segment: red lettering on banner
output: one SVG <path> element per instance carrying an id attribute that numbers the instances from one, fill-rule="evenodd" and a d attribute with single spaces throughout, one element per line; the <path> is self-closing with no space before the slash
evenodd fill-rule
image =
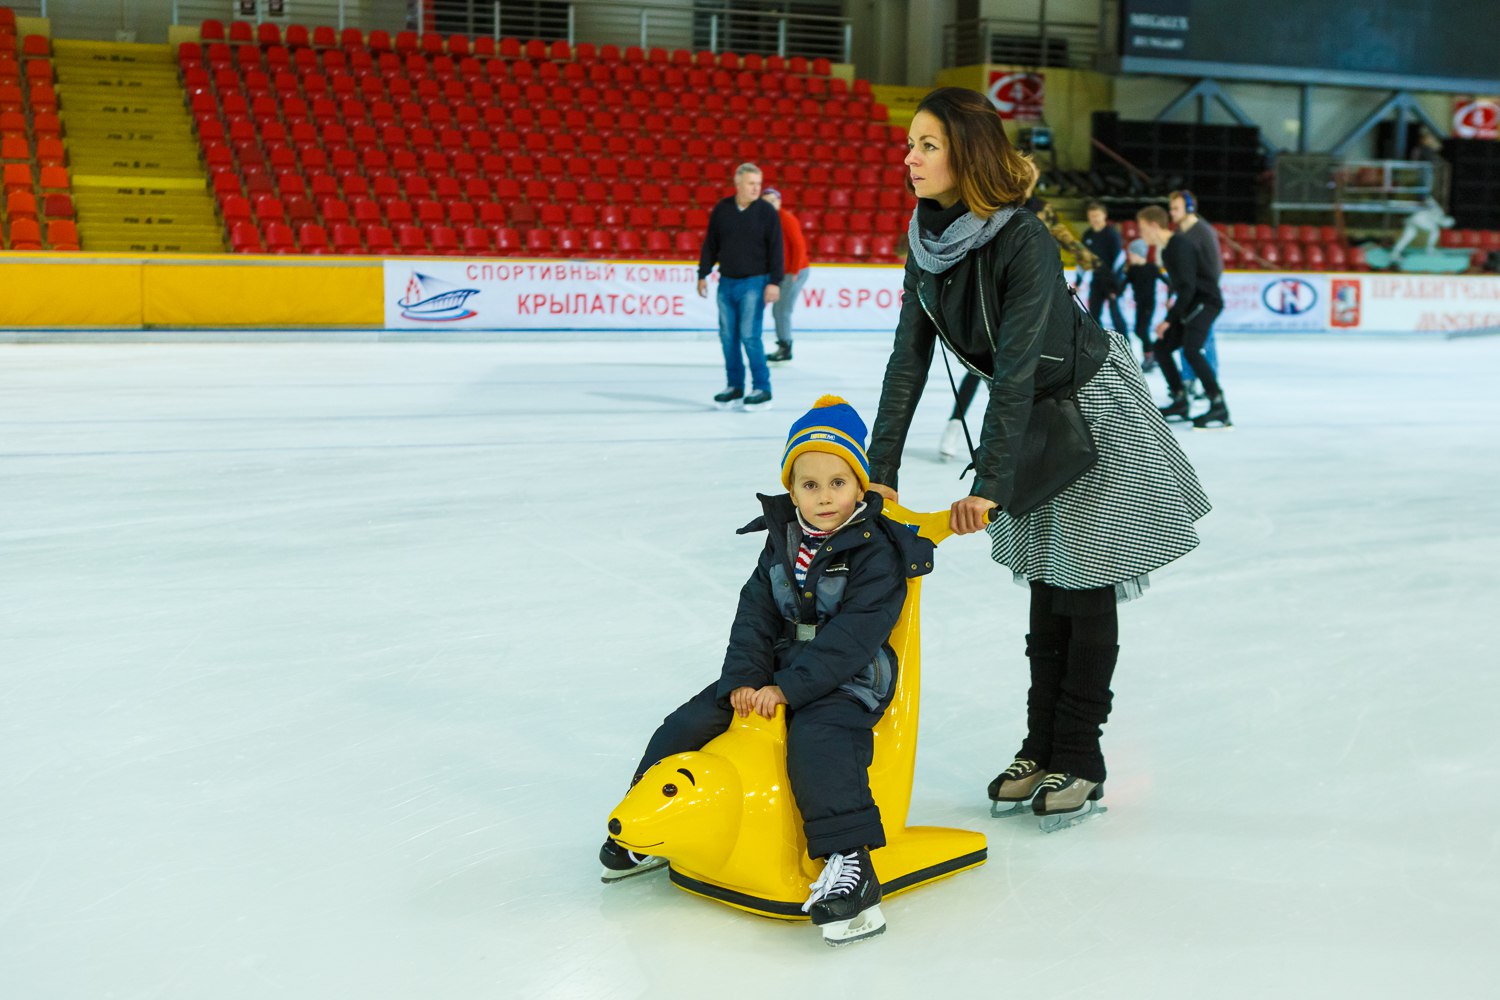
<path id="1" fill-rule="evenodd" d="M 1500 329 L 1500 313 L 1463 313 L 1427 312 L 1421 314 L 1415 328 L 1419 331 L 1440 331 L 1490 329 Z"/>
<path id="2" fill-rule="evenodd" d="M 820 308 L 824 305 L 825 290 L 820 288 L 805 288 L 802 292 L 802 301 L 807 307 L 814 308 Z"/>

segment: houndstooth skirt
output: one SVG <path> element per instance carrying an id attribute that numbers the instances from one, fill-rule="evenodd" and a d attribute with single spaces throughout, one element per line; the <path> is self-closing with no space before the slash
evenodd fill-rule
<path id="1" fill-rule="evenodd" d="M 1212 509 L 1193 468 L 1158 409 L 1123 336 L 1110 331 L 1110 346 L 1104 365 L 1078 392 L 1078 405 L 1092 432 L 1100 458 L 1091 470 L 1058 495 L 1022 518 L 1000 511 L 988 527 L 994 560 L 1011 569 L 1018 584 L 1040 581 L 1062 589 L 1081 590 L 1114 586 L 1118 601 L 1140 596 L 1149 584 L 1148 573 L 1191 551 L 1200 542 L 1194 523 Z"/>

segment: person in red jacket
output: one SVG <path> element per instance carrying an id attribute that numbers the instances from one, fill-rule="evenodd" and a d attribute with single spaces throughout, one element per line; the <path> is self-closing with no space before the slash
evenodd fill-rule
<path id="1" fill-rule="evenodd" d="M 791 316 L 801 289 L 809 277 L 810 266 L 805 237 L 799 220 L 791 213 L 782 209 L 782 196 L 776 188 L 767 188 L 761 197 L 779 211 L 784 247 L 785 275 L 780 298 L 772 307 L 777 343 L 777 349 L 766 357 L 769 363 L 784 363 L 792 360 L 792 339 Z"/>

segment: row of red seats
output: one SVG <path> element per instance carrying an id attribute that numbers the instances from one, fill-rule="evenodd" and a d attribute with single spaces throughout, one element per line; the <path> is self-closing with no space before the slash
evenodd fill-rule
<path id="1" fill-rule="evenodd" d="M 7 163 L 13 162 L 34 163 L 40 166 L 66 166 L 66 149 L 60 138 L 46 137 L 37 139 L 35 145 L 25 137 L 13 135 L 7 135 L 0 139 L 0 162 Z"/>
<path id="2" fill-rule="evenodd" d="M 41 226 L 36 218 L 15 218 L 10 220 L 5 241 L 0 241 L 0 246 L 15 251 L 41 251 L 47 249 L 60 252 L 75 252 L 80 250 L 80 242 L 75 222 L 66 218 L 46 222 L 45 243 Z"/>
<path id="3" fill-rule="evenodd" d="M 1491 251 L 1500 250 L 1500 231 L 1490 230 L 1466 230 L 1451 229 L 1441 231 L 1438 242 L 1439 246 L 1447 248 L 1464 248 Z"/>
<path id="4" fill-rule="evenodd" d="M 548 129 L 527 113 L 508 116 L 498 109 L 487 109 L 481 117 L 473 108 L 460 107 L 454 117 L 442 124 L 429 124 L 439 113 L 409 121 L 368 118 L 351 123 L 294 120 L 289 124 L 273 117 L 230 117 L 228 122 L 211 112 L 197 121 L 200 141 L 260 146 L 268 153 L 279 147 L 364 150 L 369 148 L 485 152 L 496 150 L 540 154 L 625 157 L 638 153 L 641 139 L 650 140 L 658 161 L 732 157 L 746 140 L 766 151 L 764 158 L 807 165 L 839 165 L 857 158 L 850 151 L 870 149 L 895 159 L 905 149 L 882 125 L 851 122 L 838 126 L 826 125 L 821 136 L 811 127 L 801 136 L 788 135 L 786 129 L 767 131 L 763 120 L 754 120 L 738 132 L 740 144 L 719 136 L 709 123 L 682 116 L 597 114 L 593 123 L 581 111 L 567 115 L 568 128 Z"/>
<path id="5" fill-rule="evenodd" d="M 1343 242 L 1343 237 L 1337 227 L 1332 225 L 1307 225 L 1285 224 L 1276 225 L 1247 223 L 1226 223 L 1218 227 L 1223 235 L 1235 241 L 1264 243 L 1275 241 L 1285 243 L 1289 242 L 1329 244 Z"/>
<path id="6" fill-rule="evenodd" d="M 231 249 L 241 253 L 390 255 L 497 256 L 566 254 L 571 257 L 649 256 L 696 260 L 700 253 L 702 236 L 685 231 L 673 237 L 654 229 L 643 236 L 633 231 L 531 229 L 524 232 L 508 227 L 397 226 L 336 224 L 330 228 L 312 222 L 296 228 L 274 220 L 259 228 L 248 222 L 236 224 L 231 231 Z M 821 261 L 895 261 L 896 238 L 828 235 L 815 239 L 814 256 Z"/>
<path id="7" fill-rule="evenodd" d="M 47 57 L 51 56 L 50 41 L 45 35 L 28 34 L 18 42 L 14 27 L 7 28 L 0 24 L 0 53 L 9 54 L 19 51 L 22 58 Z"/>
<path id="8" fill-rule="evenodd" d="M 23 112 L 29 107 L 34 113 L 51 114 L 56 115 L 58 108 L 58 99 L 55 89 L 51 85 L 40 82 L 33 82 L 24 92 L 18 84 L 0 84 L 0 114 L 11 112 Z"/>
<path id="9" fill-rule="evenodd" d="M 13 190 L 5 197 L 5 216 L 10 219 L 27 218 L 35 220 L 42 219 L 75 219 L 75 210 L 71 197 L 66 194 L 57 193 L 45 195 L 39 207 L 36 197 L 31 191 Z"/>
<path id="10" fill-rule="evenodd" d="M 3 166 L 3 187 L 7 196 L 14 191 L 39 191 L 44 194 L 51 193 L 68 193 L 71 188 L 70 179 L 66 168 L 58 166 L 45 166 L 38 168 L 30 163 L 10 163 Z"/>
<path id="11" fill-rule="evenodd" d="M 1287 242 L 1258 243 L 1221 244 L 1220 256 L 1224 267 L 1253 270 L 1267 267 L 1297 270 L 1365 270 L 1369 268 L 1359 247 L 1349 247 L 1337 242 L 1328 244 Z"/>
<path id="12" fill-rule="evenodd" d="M 18 85 L 23 79 L 29 83 L 51 86 L 53 82 L 53 68 L 49 58 L 28 58 L 22 63 L 10 57 L 0 56 L 0 85 Z"/>
<path id="13" fill-rule="evenodd" d="M 647 86 L 691 95 L 731 91 L 773 93 L 872 102 L 869 81 L 857 80 L 852 88 L 841 78 L 809 77 L 766 71 L 691 70 L 599 64 L 509 62 L 497 59 L 435 57 L 382 55 L 331 50 L 319 56 L 313 50 L 257 49 L 210 46 L 204 51 L 190 42 L 179 45 L 178 60 L 183 73 L 206 74 L 217 81 L 221 74 L 277 76 L 345 78 L 361 85 L 367 80 L 452 82 L 531 85 L 569 84 L 575 86 L 624 87 Z M 277 89 L 294 89 L 284 84 Z"/>
<path id="14" fill-rule="evenodd" d="M 32 116 L 29 122 L 26 114 L 21 111 L 0 111 L 0 138 L 15 138 L 56 139 L 61 137 L 62 125 L 60 116 L 55 113 L 38 113 Z"/>
<path id="15" fill-rule="evenodd" d="M 346 199 L 331 195 L 314 199 L 304 194 L 248 196 L 234 194 L 221 199 L 220 206 L 225 223 L 282 221 L 294 224 L 317 222 L 327 225 L 349 222 L 359 224 L 486 225 L 535 225 L 559 229 L 625 228 L 671 232 L 683 230 L 701 234 L 706 230 L 709 214 L 707 208 L 614 204 L 536 205 L 526 202 L 510 204 L 462 199 L 408 198 L 401 194 L 374 197 L 360 196 Z M 874 216 L 862 213 L 808 210 L 797 213 L 805 233 L 901 233 L 910 215 Z"/>
<path id="16" fill-rule="evenodd" d="M 271 22 L 252 27 L 248 22 L 232 21 L 227 36 L 222 21 L 205 20 L 200 27 L 200 38 L 206 42 L 254 43 L 263 46 L 285 45 L 292 48 L 323 48 L 364 49 L 381 52 L 500 56 L 507 59 L 600 61 L 685 66 L 786 70 L 793 73 L 826 76 L 831 74 L 831 61 L 821 58 L 766 56 L 725 52 L 651 49 L 582 43 L 571 48 L 565 41 L 546 42 L 534 39 L 523 43 L 518 39 L 426 33 L 420 36 L 414 31 L 398 32 L 393 40 L 388 31 L 372 30 L 366 38 L 359 29 L 347 28 L 338 33 L 326 25 L 311 29 L 301 25 L 289 25 L 284 40 L 279 26 Z"/>

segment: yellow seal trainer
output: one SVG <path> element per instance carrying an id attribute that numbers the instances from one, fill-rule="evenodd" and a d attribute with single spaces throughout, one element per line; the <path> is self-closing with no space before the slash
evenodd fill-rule
<path id="1" fill-rule="evenodd" d="M 650 767 L 610 815 L 608 833 L 621 848 L 668 859 L 671 880 L 684 890 L 758 914 L 785 919 L 809 919 L 801 907 L 823 864 L 808 858 L 800 815 L 791 794 L 786 763 L 786 724 L 783 706 L 772 719 L 735 716 L 727 731 L 696 751 L 669 756 Z M 920 688 L 919 577 L 909 579 L 907 598 L 889 641 L 899 660 L 895 694 L 874 733 L 874 757 L 869 772 L 870 785 L 886 833 L 887 845 L 870 853 L 885 897 L 982 865 L 988 855 L 983 833 L 957 829 L 906 825 L 914 773 Z M 887 501 L 883 512 L 938 544 L 950 534 L 949 510 L 918 515 Z"/>

